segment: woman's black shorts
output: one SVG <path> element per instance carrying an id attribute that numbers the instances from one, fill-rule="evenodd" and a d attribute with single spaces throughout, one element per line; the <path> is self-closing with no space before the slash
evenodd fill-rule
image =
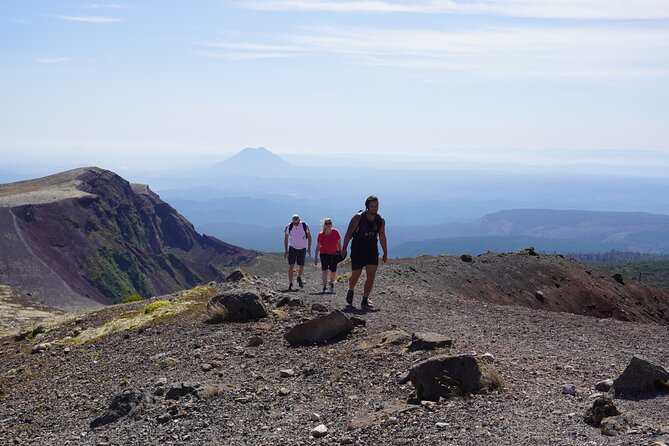
<path id="1" fill-rule="evenodd" d="M 330 270 L 332 272 L 336 272 L 337 270 L 337 262 L 333 260 L 333 256 L 334 258 L 335 254 L 326 254 L 320 253 L 320 256 L 322 271 Z M 338 255 L 337 258 L 341 258 Z"/>

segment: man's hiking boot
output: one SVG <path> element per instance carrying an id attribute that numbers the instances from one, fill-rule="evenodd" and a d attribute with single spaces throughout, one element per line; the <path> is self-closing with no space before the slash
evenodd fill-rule
<path id="1" fill-rule="evenodd" d="M 292 291 L 293 289 L 293 284 L 292 282 L 289 284 L 288 291 Z"/>
<path id="2" fill-rule="evenodd" d="M 335 283 L 331 282 L 330 281 L 329 286 L 330 293 L 334 294 L 334 284 Z M 324 290 L 325 292 L 325 289 Z"/>
<path id="3" fill-rule="evenodd" d="M 323 285 L 322 294 L 325 294 L 327 289 L 325 285 L 324 287 Z"/>
<path id="4" fill-rule="evenodd" d="M 363 297 L 361 303 L 361 307 L 366 308 L 371 308 L 374 306 L 369 302 L 368 297 Z"/>
<path id="5" fill-rule="evenodd" d="M 346 301 L 349 306 L 353 304 L 354 291 L 353 290 L 349 290 L 346 297 Z"/>
<path id="6" fill-rule="evenodd" d="M 298 276 L 297 279 L 298 284 L 300 288 L 303 288 L 304 285 L 301 277 Z"/>

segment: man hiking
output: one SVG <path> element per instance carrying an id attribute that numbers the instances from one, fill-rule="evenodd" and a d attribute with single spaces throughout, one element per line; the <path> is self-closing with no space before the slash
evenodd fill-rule
<path id="1" fill-rule="evenodd" d="M 305 266 L 305 256 L 308 254 L 311 258 L 311 248 L 312 238 L 310 230 L 307 224 L 301 221 L 299 214 L 293 215 L 291 223 L 285 228 L 284 235 L 284 246 L 285 250 L 284 257 L 288 259 L 289 266 L 288 270 L 289 286 L 288 290 L 293 291 L 294 264 L 297 263 L 298 267 L 297 283 L 301 289 L 303 285 L 302 277 Z"/>
<path id="2" fill-rule="evenodd" d="M 349 281 L 349 288 L 346 299 L 348 306 L 353 304 L 354 290 L 364 267 L 367 277 L 365 282 L 361 306 L 365 308 L 373 307 L 369 301 L 369 296 L 372 290 L 379 262 L 378 241 L 380 241 L 383 251 L 383 263 L 387 263 L 387 243 L 385 231 L 385 220 L 378 214 L 379 202 L 377 196 L 371 195 L 365 200 L 365 211 L 358 212 L 350 221 L 343 243 L 341 254 L 345 259 L 348 244 L 352 239 L 351 252 L 351 259 L 352 271 Z"/>

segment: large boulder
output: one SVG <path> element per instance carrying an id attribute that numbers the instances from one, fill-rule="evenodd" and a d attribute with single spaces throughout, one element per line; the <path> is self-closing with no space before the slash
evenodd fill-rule
<path id="1" fill-rule="evenodd" d="M 354 329 L 353 323 L 339 310 L 335 310 L 325 316 L 319 317 L 297 325 L 290 329 L 284 336 L 291 346 L 321 344 L 348 333 Z"/>
<path id="2" fill-rule="evenodd" d="M 253 291 L 239 291 L 231 290 L 216 295 L 208 301 L 207 308 L 211 315 L 217 307 L 226 309 L 226 320 L 241 321 L 255 320 L 267 317 L 267 312 L 262 302 L 261 296 Z"/>
<path id="3" fill-rule="evenodd" d="M 618 378 L 614 380 L 613 386 L 616 396 L 632 398 L 651 394 L 660 390 L 666 390 L 669 379 L 669 374 L 666 369 L 658 365 L 653 364 L 645 358 L 638 356 L 634 356 L 624 371 Z"/>
<path id="4" fill-rule="evenodd" d="M 409 351 L 428 350 L 433 350 L 438 348 L 451 347 L 453 340 L 438 333 L 426 332 L 419 332 L 412 335 L 411 343 L 409 345 Z"/>
<path id="5" fill-rule="evenodd" d="M 490 389 L 500 387 L 502 383 L 501 379 L 497 373 L 478 361 L 475 356 L 464 354 L 451 356 L 447 355 L 439 355 L 413 365 L 409 371 L 409 378 L 416 390 L 417 398 L 423 400 L 438 401 L 440 397 L 448 397 L 478 392 L 484 389 Z"/>
<path id="6" fill-rule="evenodd" d="M 145 399 L 144 393 L 137 389 L 129 389 L 114 397 L 106 413 L 99 417 L 94 419 L 90 424 L 91 429 L 114 422 L 123 417 L 136 414 L 141 411 L 141 407 Z"/>

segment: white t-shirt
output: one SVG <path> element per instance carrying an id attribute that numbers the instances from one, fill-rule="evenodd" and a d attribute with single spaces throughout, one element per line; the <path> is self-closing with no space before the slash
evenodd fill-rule
<path id="1" fill-rule="evenodd" d="M 285 234 L 289 234 L 289 246 L 293 248 L 299 250 L 307 248 L 307 235 L 304 230 L 303 223 L 301 220 L 296 227 L 293 223 L 286 227 Z M 291 225 L 294 227 L 289 231 Z"/>

